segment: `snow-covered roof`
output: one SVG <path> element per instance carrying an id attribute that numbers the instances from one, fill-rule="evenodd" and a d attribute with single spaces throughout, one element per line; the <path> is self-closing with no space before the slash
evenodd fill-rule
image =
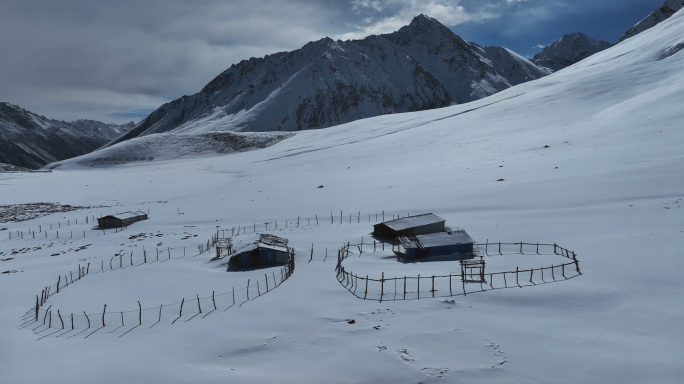
<path id="1" fill-rule="evenodd" d="M 249 240 L 240 242 L 234 247 L 233 254 L 238 254 L 250 251 L 259 248 L 276 250 L 277 251 L 288 252 L 289 250 L 287 245 L 288 241 L 287 239 L 267 234 L 260 234 L 258 239 L 252 236 L 252 241 Z"/>
<path id="2" fill-rule="evenodd" d="M 121 212 L 114 215 L 108 215 L 108 216 L 117 218 L 118 219 L 123 220 L 137 217 L 147 215 L 145 212 L 139 211 L 129 211 L 125 212 Z"/>
<path id="3" fill-rule="evenodd" d="M 399 240 L 404 248 L 408 249 L 417 248 L 427 248 L 453 245 L 474 243 L 474 241 L 464 230 L 450 232 L 443 232 L 421 235 L 412 238 L 400 237 Z"/>
<path id="4" fill-rule="evenodd" d="M 445 219 L 431 213 L 416 215 L 392 220 L 381 223 L 396 231 L 399 231 L 410 228 L 426 225 L 442 222 L 445 222 Z"/>

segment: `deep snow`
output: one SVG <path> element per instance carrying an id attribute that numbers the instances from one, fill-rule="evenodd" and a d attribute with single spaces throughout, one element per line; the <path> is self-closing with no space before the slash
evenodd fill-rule
<path id="1" fill-rule="evenodd" d="M 99 157 L 98 152 L 68 161 L 51 173 L 1 175 L 3 204 L 52 201 L 75 205 L 119 204 L 116 210 L 150 209 L 150 220 L 137 223 L 122 232 L 58 243 L 1 262 L 2 269 L 18 271 L 0 276 L 0 370 L 6 383 L 137 382 L 292 382 L 498 382 L 533 383 L 564 382 L 677 383 L 681 381 L 684 310 L 682 305 L 684 228 L 683 130 L 684 52 L 662 56 L 684 40 L 684 12 L 680 12 L 655 27 L 546 78 L 517 86 L 482 100 L 443 109 L 366 119 L 328 129 L 301 132 L 268 148 L 229 155 L 94 168 L 78 165 L 85 159 Z M 45 337 L 17 327 L 42 288 L 86 260 L 106 260 L 119 251 L 195 245 L 219 230 L 276 224 L 280 229 L 268 232 L 287 237 L 298 252 L 295 274 L 273 291 L 239 307 L 187 322 L 133 330 L 97 333 L 87 338 Z M 369 236 L 377 212 L 387 215 L 433 212 L 447 219 L 447 225 L 462 227 L 477 241 L 555 242 L 577 252 L 584 275 L 565 281 L 444 298 L 389 301 L 359 300 L 335 279 L 335 251 L 344 243 Z M 136 310 L 138 300 L 150 306 L 227 290 L 262 271 L 232 273 L 213 263 L 208 255 L 89 276 L 48 301 L 65 312 L 98 311 L 105 303 L 113 311 Z M 354 259 L 354 272 L 371 275 L 408 269 L 425 274 L 454 270 L 453 262 L 403 264 L 372 256 Z M 46 245 L 45 241 L 6 239 L 7 231 L 25 230 L 68 216 L 108 213 L 106 209 L 91 209 L 2 225 L 0 250 Z M 310 245 L 317 251 L 308 264 Z M 130 235 L 147 233 L 139 242 Z M 318 213 L 319 224 L 308 221 Z M 519 260 L 537 266 L 537 260 Z"/>

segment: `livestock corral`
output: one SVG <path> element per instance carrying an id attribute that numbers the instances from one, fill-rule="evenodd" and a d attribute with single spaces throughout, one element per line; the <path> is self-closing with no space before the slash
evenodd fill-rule
<path id="1" fill-rule="evenodd" d="M 360 211 L 356 216 L 340 214 L 337 220 L 332 213 L 329 222 L 323 223 L 319 215 L 294 220 L 268 221 L 257 228 L 257 224 L 217 228 L 207 241 L 194 247 L 164 247 L 161 241 L 153 249 L 142 249 L 130 252 L 120 251 L 110 257 L 83 259 L 74 270 L 61 273 L 35 297 L 35 302 L 22 316 L 22 328 L 30 328 L 41 338 L 51 336 L 59 337 L 90 336 L 102 330 L 122 336 L 143 325 L 156 326 L 199 319 L 237 307 L 270 292 L 293 275 L 296 257 L 307 266 L 314 262 L 330 263 L 329 273 L 335 273 L 338 281 L 357 298 L 378 301 L 419 299 L 461 295 L 495 289 L 538 285 L 569 279 L 580 275 L 579 263 L 574 253 L 556 244 L 546 243 L 510 243 L 476 242 L 462 229 L 430 224 L 418 230 L 406 225 L 395 239 L 377 235 L 363 235 L 360 242 L 347 242 L 341 247 L 316 247 L 314 242 L 309 250 L 301 249 L 297 256 L 287 236 L 294 236 L 298 244 L 305 231 L 317 232 L 305 238 L 318 237 L 327 245 L 336 239 L 335 225 L 354 225 L 356 232 L 363 233 L 363 228 L 372 229 L 362 222 Z M 151 307 L 129 297 L 137 307 L 122 310 L 102 302 L 100 312 L 92 303 L 87 306 L 90 310 L 52 307 L 53 298 L 83 280 L 90 281 L 98 275 L 107 276 L 114 271 L 129 271 L 145 279 L 143 266 L 161 265 L 172 260 L 184 260 L 185 268 L 196 268 L 202 265 L 240 273 L 248 272 L 246 281 L 241 284 L 232 283 L 230 289 L 216 289 L 172 302 Z M 374 229 L 395 225 L 399 222 L 423 223 L 442 219 L 435 215 L 397 215 L 387 222 L 376 224 Z M 149 237 L 143 233 L 129 235 L 128 239 L 134 243 Z M 381 218 L 384 214 L 367 214 L 369 224 L 376 217 Z M 150 239 L 162 238 L 169 234 L 151 234 Z M 147 304 L 153 296 L 148 293 L 143 295 Z M 115 298 L 115 302 L 126 302 L 125 298 Z M 158 277 L 150 277 L 149 282 L 158 281 Z M 220 276 L 213 275 L 213 281 L 221 280 Z M 200 265 L 193 260 L 204 260 Z"/>

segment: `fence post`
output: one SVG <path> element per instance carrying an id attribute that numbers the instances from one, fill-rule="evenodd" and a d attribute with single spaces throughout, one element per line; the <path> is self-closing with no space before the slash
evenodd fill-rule
<path id="1" fill-rule="evenodd" d="M 449 277 L 449 284 L 450 292 L 450 296 L 453 296 L 452 289 L 452 275 L 450 272 Z"/>
<path id="2" fill-rule="evenodd" d="M 314 244 L 312 244 L 312 246 L 310 258 L 310 262 L 311 262 L 313 257 L 313 253 L 314 249 L 313 250 Z"/>
<path id="3" fill-rule="evenodd" d="M 554 254 L 557 254 L 557 249 L 556 251 L 557 245 L 556 243 L 553 244 L 554 248 Z"/>
<path id="4" fill-rule="evenodd" d="M 365 285 L 364 300 L 366 299 L 368 290 L 368 276 L 367 274 L 365 281 Z"/>
<path id="5" fill-rule="evenodd" d="M 39 298 L 37 294 L 36 296 L 35 314 L 35 319 L 36 323 L 38 321 L 39 307 Z"/>
<path id="6" fill-rule="evenodd" d="M 503 274 L 505 287 L 507 287 L 506 277 L 506 273 L 504 270 Z"/>
<path id="7" fill-rule="evenodd" d="M 486 247 L 485 252 L 487 256 L 488 254 L 488 238 L 486 241 Z"/>
<path id="8" fill-rule="evenodd" d="M 58 316 L 61 322 L 62 328 L 63 330 L 64 328 L 64 323 L 60 312 L 58 308 L 57 312 L 58 310 Z"/>
<path id="9" fill-rule="evenodd" d="M 382 300 L 384 293 L 384 272 L 382 272 L 381 285 L 381 293 L 380 302 L 382 302 Z"/>
<path id="10" fill-rule="evenodd" d="M 214 309 L 218 309 L 217 308 L 215 301 L 215 291 L 212 291 L 212 300 L 214 308 Z"/>
<path id="11" fill-rule="evenodd" d="M 404 279 L 403 292 L 403 298 L 405 301 L 406 293 L 406 283 L 407 278 L 405 275 Z"/>
<path id="12" fill-rule="evenodd" d="M 417 290 L 418 300 L 420 297 L 420 274 L 418 274 L 417 281 Z"/>
<path id="13" fill-rule="evenodd" d="M 199 311 L 200 315 L 202 313 L 200 301 L 198 294 L 195 296 L 197 296 L 198 306 Z"/>
<path id="14" fill-rule="evenodd" d="M 59 293 L 60 284 L 61 278 L 61 274 L 59 277 L 58 275 L 58 280 L 57 285 L 56 292 Z"/>
<path id="15" fill-rule="evenodd" d="M 249 291 L 250 279 L 248 279 L 247 290 L 247 300 L 249 300 Z"/>
<path id="16" fill-rule="evenodd" d="M 73 313 L 71 313 L 71 326 L 72 328 L 70 329 L 74 330 L 74 326 Z"/>
<path id="17" fill-rule="evenodd" d="M 89 318 L 85 312 L 84 310 L 83 312 L 87 320 L 88 324 L 88 328 L 90 328 L 91 325 L 90 322 Z"/>
<path id="18" fill-rule="evenodd" d="M 183 297 L 181 304 L 179 314 L 179 318 L 182 317 L 182 311 L 184 303 L 184 299 Z"/>
<path id="19" fill-rule="evenodd" d="M 516 267 L 516 284 L 519 285 L 518 277 L 519 271 L 519 267 Z"/>
<path id="20" fill-rule="evenodd" d="M 138 300 L 139 308 L 139 325 L 143 324 L 141 322 L 141 305 L 139 301 Z"/>
<path id="21" fill-rule="evenodd" d="M 265 274 L 265 278 L 266 284 L 267 292 L 269 291 L 268 280 L 267 274 Z"/>
<path id="22" fill-rule="evenodd" d="M 106 307 L 106 303 L 104 306 L 102 317 L 102 326 L 104 329 L 105 325 L 105 317 Z"/>
<path id="23" fill-rule="evenodd" d="M 536 253 L 539 254 L 539 244 L 537 241 L 536 246 Z"/>
<path id="24" fill-rule="evenodd" d="M 572 255 L 576 268 L 577 272 L 581 274 L 578 264 L 578 259 L 577 261 L 576 256 L 574 252 L 572 252 L 573 256 Z"/>
<path id="25" fill-rule="evenodd" d="M 235 302 L 235 290 L 233 286 L 232 288 L 233 304 L 234 306 Z"/>
<path id="26" fill-rule="evenodd" d="M 522 249 L 523 242 L 520 242 L 520 253 L 523 254 Z"/>
<path id="27" fill-rule="evenodd" d="M 433 295 L 434 298 L 434 290 L 435 292 L 434 285 L 434 276 L 435 278 L 434 274 L 431 279 L 432 279 L 432 287 L 431 291 Z"/>
<path id="28" fill-rule="evenodd" d="M 502 255 L 501 250 L 501 242 L 499 242 L 498 247 L 498 251 L 500 255 Z"/>
<path id="29" fill-rule="evenodd" d="M 533 267 L 530 271 L 530 281 L 532 284 L 533 277 L 533 273 L 534 269 Z"/>
<path id="30" fill-rule="evenodd" d="M 566 278 L 564 272 L 564 268 L 565 264 L 562 264 L 562 275 L 565 279 Z"/>

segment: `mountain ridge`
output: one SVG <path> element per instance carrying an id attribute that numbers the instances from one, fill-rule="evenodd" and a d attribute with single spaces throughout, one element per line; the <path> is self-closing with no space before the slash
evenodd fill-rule
<path id="1" fill-rule="evenodd" d="M 0 102 L 0 162 L 24 168 L 37 169 L 51 162 L 62 160 L 82 155 L 98 148 L 135 126 L 133 122 L 121 125 L 112 123 L 108 124 L 93 120 L 77 120 L 73 122 L 69 122 L 49 119 L 20 107 L 6 102 Z"/>
<path id="2" fill-rule="evenodd" d="M 565 68 L 578 62 L 594 54 L 612 46 L 613 44 L 607 41 L 598 41 L 580 32 L 567 34 L 545 47 L 530 60 L 538 66 L 548 68 L 555 71 Z"/>
<path id="3" fill-rule="evenodd" d="M 479 99 L 519 83 L 541 77 L 550 73 L 507 49 L 482 47 L 465 41 L 436 20 L 420 14 L 410 24 L 391 34 L 373 35 L 357 40 L 334 40 L 328 37 L 308 43 L 298 50 L 267 55 L 262 58 L 251 58 L 232 65 L 207 84 L 196 94 L 182 97 L 161 106 L 130 131 L 109 144 L 114 144 L 137 136 L 165 132 L 191 133 L 215 130 L 238 131 L 294 131 L 327 127 L 363 118 L 392 113 L 426 110 Z"/>
<path id="4" fill-rule="evenodd" d="M 684 0 L 666 0 L 661 6 L 625 32 L 619 40 L 621 42 L 646 30 L 669 18 L 682 8 L 684 8 Z"/>

